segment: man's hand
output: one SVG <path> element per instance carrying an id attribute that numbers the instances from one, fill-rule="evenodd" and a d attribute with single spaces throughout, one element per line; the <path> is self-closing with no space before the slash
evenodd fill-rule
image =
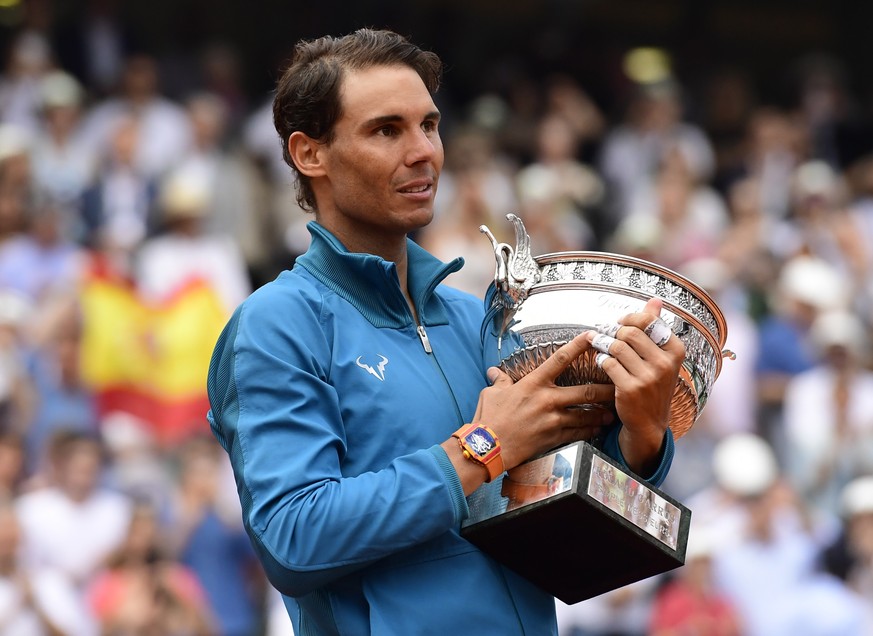
<path id="1" fill-rule="evenodd" d="M 663 303 L 658 299 L 651 299 L 640 313 L 629 314 L 620 320 L 621 327 L 608 347 L 608 356 L 600 356 L 600 366 L 615 384 L 615 410 L 623 426 L 619 436 L 619 444 L 628 467 L 641 474 L 649 473 L 658 456 L 669 421 L 671 404 L 680 369 L 685 356 L 685 347 L 679 338 L 673 334 L 659 347 L 645 331 L 660 315 Z M 587 332 L 588 341 L 592 342 L 599 336 L 596 332 Z"/>
<path id="2" fill-rule="evenodd" d="M 495 367 L 488 370 L 492 386 L 482 390 L 473 422 L 489 425 L 501 441 L 503 462 L 507 470 L 529 459 L 558 446 L 580 440 L 589 439 L 598 433 L 601 427 L 612 422 L 614 414 L 608 409 L 586 409 L 577 407 L 587 404 L 608 403 L 613 400 L 613 387 L 609 384 L 594 384 L 565 387 L 555 385 L 555 379 L 576 359 L 592 347 L 586 334 L 581 334 L 549 356 L 545 362 L 515 383 L 507 375 Z"/>

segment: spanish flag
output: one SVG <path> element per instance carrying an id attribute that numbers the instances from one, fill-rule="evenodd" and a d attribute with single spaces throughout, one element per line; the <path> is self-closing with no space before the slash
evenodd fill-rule
<path id="1" fill-rule="evenodd" d="M 127 412 L 148 423 L 158 444 L 166 449 L 192 435 L 207 430 L 206 374 L 214 345 L 228 317 L 220 298 L 205 280 L 191 278 L 173 294 L 156 305 L 145 302 L 130 281 L 95 267 L 85 278 L 81 295 L 83 317 L 82 364 L 83 377 L 95 393 L 101 416 L 116 411 Z"/>

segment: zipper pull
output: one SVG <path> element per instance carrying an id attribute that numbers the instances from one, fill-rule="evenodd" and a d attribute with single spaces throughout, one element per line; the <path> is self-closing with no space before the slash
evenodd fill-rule
<path id="1" fill-rule="evenodd" d="M 426 353 L 432 353 L 432 350 L 427 334 L 423 325 L 418 325 L 417 330 L 418 334 L 421 341 L 424 349 Z"/>

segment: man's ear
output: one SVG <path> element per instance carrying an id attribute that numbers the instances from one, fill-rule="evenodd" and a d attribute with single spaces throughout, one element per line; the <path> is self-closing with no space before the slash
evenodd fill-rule
<path id="1" fill-rule="evenodd" d="M 324 145 L 313 139 L 300 131 L 295 131 L 289 136 L 288 143 L 288 149 L 291 157 L 299 172 L 304 175 L 310 177 L 315 177 L 322 176 L 325 172 L 325 167 L 323 161 L 323 153 Z"/>

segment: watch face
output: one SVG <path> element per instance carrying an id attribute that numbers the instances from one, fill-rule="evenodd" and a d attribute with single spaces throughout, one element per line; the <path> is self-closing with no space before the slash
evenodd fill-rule
<path id="1" fill-rule="evenodd" d="M 480 427 L 472 431 L 465 437 L 465 441 L 474 452 L 481 457 L 484 456 L 496 446 L 495 440 L 489 432 Z"/>

